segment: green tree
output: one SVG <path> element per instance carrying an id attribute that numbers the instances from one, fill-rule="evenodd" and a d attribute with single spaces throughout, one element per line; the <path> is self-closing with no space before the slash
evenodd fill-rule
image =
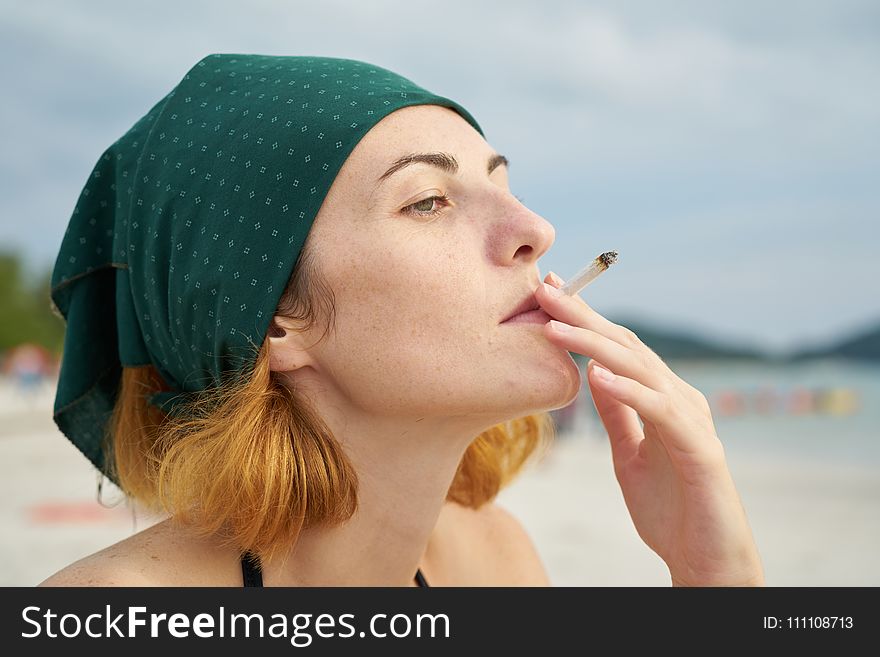
<path id="1" fill-rule="evenodd" d="M 0 252 L 0 352 L 25 342 L 38 344 L 56 353 L 60 353 L 63 344 L 64 332 L 64 321 L 52 312 L 49 293 L 51 277 L 51 271 L 44 272 L 34 281 L 26 280 L 20 258 L 14 252 Z"/>

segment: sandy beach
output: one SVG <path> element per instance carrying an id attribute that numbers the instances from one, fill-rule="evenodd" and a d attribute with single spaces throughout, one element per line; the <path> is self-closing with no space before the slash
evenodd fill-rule
<path id="1" fill-rule="evenodd" d="M 0 583 L 9 586 L 32 586 L 71 562 L 146 527 L 153 520 L 136 515 L 123 503 L 107 508 L 96 501 L 96 473 L 84 457 L 60 434 L 51 419 L 52 390 L 48 386 L 31 398 L 23 398 L 4 383 L 0 387 L 0 524 L 3 568 Z M 814 465 L 758 458 L 734 451 L 728 453 L 729 463 L 756 536 L 769 586 L 880 586 L 880 568 L 875 557 L 880 551 L 880 480 L 872 466 Z M 607 440 L 597 424 L 581 423 L 576 433 L 562 434 L 544 460 L 533 464 L 499 496 L 498 502 L 517 516 L 530 533 L 555 586 L 669 586 L 669 576 L 664 563 L 637 537 L 613 474 Z M 104 489 L 105 504 L 121 501 L 121 495 L 111 486 Z"/>

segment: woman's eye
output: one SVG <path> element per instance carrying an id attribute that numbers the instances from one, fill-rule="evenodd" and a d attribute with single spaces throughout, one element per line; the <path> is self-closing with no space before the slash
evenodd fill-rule
<path id="1" fill-rule="evenodd" d="M 417 202 L 405 207 L 404 211 L 410 214 L 421 216 L 426 216 L 438 214 L 447 203 L 449 198 L 445 195 L 434 195 L 421 200 Z M 439 207 L 435 207 L 435 203 L 439 201 L 443 204 Z"/>

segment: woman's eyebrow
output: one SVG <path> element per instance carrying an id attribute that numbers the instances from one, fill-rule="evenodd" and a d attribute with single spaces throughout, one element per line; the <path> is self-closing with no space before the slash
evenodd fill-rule
<path id="1" fill-rule="evenodd" d="M 452 174 L 458 174 L 459 166 L 455 157 L 450 154 L 439 152 L 428 152 L 426 153 L 411 153 L 396 160 L 392 165 L 377 181 L 377 186 L 395 173 L 413 164 L 421 163 L 430 165 Z M 509 166 L 509 160 L 503 155 L 495 153 L 489 159 L 487 163 L 487 174 L 491 174 L 499 165 Z"/>

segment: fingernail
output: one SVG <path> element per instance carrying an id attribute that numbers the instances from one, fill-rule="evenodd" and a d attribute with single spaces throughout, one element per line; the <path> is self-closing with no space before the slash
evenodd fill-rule
<path id="1" fill-rule="evenodd" d="M 550 274 L 551 280 L 555 283 L 557 287 L 564 285 L 564 281 L 552 271 L 548 273 Z"/>
<path id="2" fill-rule="evenodd" d="M 556 297 L 562 297 L 564 293 L 559 289 L 552 286 L 547 283 L 543 283 L 546 290 L 551 296 Z"/>
<path id="3" fill-rule="evenodd" d="M 595 375 L 600 379 L 609 382 L 615 380 L 615 375 L 611 372 L 600 366 L 594 364 L 593 369 Z"/>
<path id="4" fill-rule="evenodd" d="M 570 331 L 571 327 L 570 325 L 554 320 L 550 320 L 551 326 L 553 329 L 559 332 L 566 332 Z"/>

